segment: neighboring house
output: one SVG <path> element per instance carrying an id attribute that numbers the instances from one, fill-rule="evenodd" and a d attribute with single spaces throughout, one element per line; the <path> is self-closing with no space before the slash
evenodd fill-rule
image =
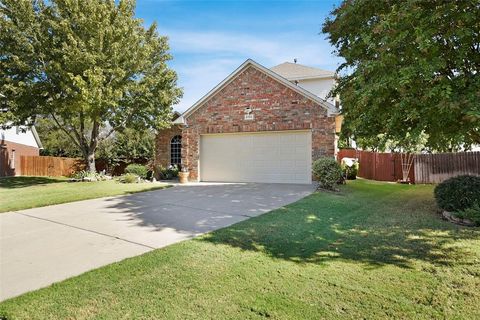
<path id="1" fill-rule="evenodd" d="M 269 69 L 249 59 L 218 85 L 180 116 L 177 113 L 172 128 L 158 132 L 156 144 L 156 163 L 163 166 L 178 164 L 188 167 L 190 174 L 190 180 L 199 181 L 298 183 L 311 183 L 312 177 L 311 171 L 312 161 L 322 156 L 334 156 L 336 140 L 336 116 L 339 112 L 333 104 L 323 99 L 334 84 L 334 73 L 295 64 L 285 63 Z"/>
<path id="2" fill-rule="evenodd" d="M 14 126 L 7 129 L 0 129 L 0 176 L 12 176 L 22 174 L 19 172 L 20 164 L 20 157 L 23 156 L 39 155 L 39 150 L 43 147 L 37 133 L 34 127 Z"/>

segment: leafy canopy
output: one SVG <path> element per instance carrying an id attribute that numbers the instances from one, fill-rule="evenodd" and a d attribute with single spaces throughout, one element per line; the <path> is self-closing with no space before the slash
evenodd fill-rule
<path id="1" fill-rule="evenodd" d="M 0 44 L 1 48 L 0 63 L 0 91 L 4 96 L 5 112 L 0 120 L 20 123 L 33 122 L 37 116 L 49 117 L 79 149 L 91 168 L 94 167 L 94 154 L 99 142 L 115 131 L 121 131 L 125 129 L 161 128 L 169 125 L 172 104 L 177 103 L 182 91 L 176 86 L 177 74 L 166 65 L 169 59 L 167 38 L 159 35 L 155 24 L 145 29 L 142 21 L 134 17 L 135 2 L 131 0 L 49 0 L 0 0 Z"/>
<path id="2" fill-rule="evenodd" d="M 130 163 L 138 161 L 143 162 L 153 161 L 154 155 L 155 132 L 151 129 L 146 129 L 138 130 L 128 128 L 124 130 L 115 132 L 108 137 L 99 142 L 96 152 L 96 158 L 104 161 L 110 168 L 115 166 L 122 162 L 126 163 Z M 81 157 L 81 152 L 62 131 L 57 128 L 55 122 L 49 118 L 37 118 L 35 126 L 41 138 L 44 149 L 40 151 L 42 155 L 66 157 Z"/>
<path id="3" fill-rule="evenodd" d="M 345 0 L 324 23 L 323 30 L 336 49 L 336 53 L 346 61 L 339 67 L 338 85 L 332 94 L 341 96 L 344 117 L 343 134 L 354 138 L 361 146 L 377 148 L 389 141 L 400 147 L 408 147 L 416 144 L 418 140 L 426 138 L 425 146 L 434 150 L 449 150 L 480 143 L 480 1 L 439 1 Z"/>

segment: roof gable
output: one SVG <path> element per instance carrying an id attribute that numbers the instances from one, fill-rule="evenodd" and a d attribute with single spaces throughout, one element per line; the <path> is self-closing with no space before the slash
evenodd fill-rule
<path id="1" fill-rule="evenodd" d="M 253 59 L 248 59 L 226 78 L 199 100 L 191 107 L 184 112 L 181 117 L 174 121 L 174 123 L 183 123 L 185 118 L 193 113 L 212 97 L 227 85 L 235 79 L 235 77 L 251 66 L 255 68 L 261 72 L 266 74 L 280 83 L 296 92 L 317 103 L 328 111 L 329 114 L 333 114 L 337 113 L 336 107 L 321 98 L 306 90 L 294 84 L 280 75 L 252 60 Z"/>

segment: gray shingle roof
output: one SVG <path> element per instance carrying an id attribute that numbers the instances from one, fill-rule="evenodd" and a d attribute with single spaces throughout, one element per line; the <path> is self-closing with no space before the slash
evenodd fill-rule
<path id="1" fill-rule="evenodd" d="M 271 68 L 271 70 L 285 78 L 291 81 L 294 80 L 310 79 L 317 78 L 327 78 L 334 77 L 335 72 L 307 66 L 296 63 L 285 62 Z"/>

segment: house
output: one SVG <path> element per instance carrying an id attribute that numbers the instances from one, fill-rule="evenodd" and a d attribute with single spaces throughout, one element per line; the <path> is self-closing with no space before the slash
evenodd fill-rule
<path id="1" fill-rule="evenodd" d="M 42 145 L 40 139 L 34 126 L 30 127 L 18 126 L 13 126 L 2 130 L 0 126 L 0 176 L 12 176 L 19 175 L 20 161 L 20 156 L 38 156 L 41 148 L 42 150 Z"/>
<path id="2" fill-rule="evenodd" d="M 306 66 L 296 63 L 286 62 L 279 65 L 272 67 L 271 70 L 283 77 L 325 100 L 332 104 L 336 104 L 334 98 L 328 98 L 329 93 L 335 84 L 335 72 Z"/>
<path id="3" fill-rule="evenodd" d="M 252 60 L 248 59 L 231 74 L 181 115 L 177 114 L 171 128 L 158 132 L 156 142 L 156 164 L 164 166 L 175 164 L 185 166 L 190 170 L 190 181 L 258 182 L 281 183 L 311 183 L 312 179 L 311 169 L 312 161 L 322 156 L 334 156 L 336 147 L 336 117 L 338 113 L 334 103 L 324 100 L 334 83 L 334 73 L 297 64 L 285 63 L 269 69 Z"/>

